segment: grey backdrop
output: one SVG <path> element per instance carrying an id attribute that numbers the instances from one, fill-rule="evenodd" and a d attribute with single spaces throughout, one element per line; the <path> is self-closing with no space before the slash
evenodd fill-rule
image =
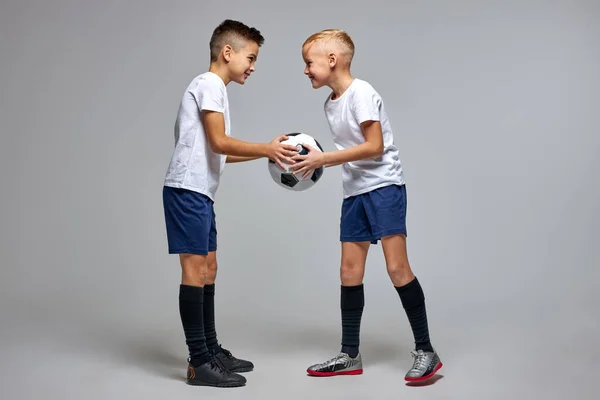
<path id="1" fill-rule="evenodd" d="M 592 398 L 600 367 L 598 300 L 599 174 L 600 7 L 597 1 L 401 1 L 397 2 L 139 1 L 3 1 L 0 10 L 1 164 L 0 397 L 4 399 L 248 398 L 443 399 Z M 244 87 L 228 85 L 234 136 L 245 140 L 266 141 L 284 132 L 303 131 L 316 137 L 327 150 L 333 149 L 322 107 L 328 90 L 313 91 L 303 72 L 300 45 L 309 34 L 331 26 L 346 29 L 357 44 L 353 74 L 371 82 L 386 101 L 408 182 L 409 258 L 426 292 L 432 340 L 445 364 L 437 381 L 426 387 L 408 387 L 402 379 L 411 362 L 412 336 L 400 302 L 386 274 L 380 245 L 370 250 L 365 281 L 366 301 L 362 332 L 365 375 L 351 378 L 309 379 L 304 368 L 339 351 L 338 230 L 341 195 L 340 168 L 328 169 L 319 184 L 303 194 L 284 191 L 270 180 L 265 160 L 227 166 L 217 198 L 220 269 L 217 286 L 217 328 L 220 341 L 241 357 L 251 358 L 257 365 L 245 388 L 230 390 L 191 388 L 183 383 L 186 353 L 177 307 L 180 273 L 177 258 L 167 254 L 160 188 L 173 145 L 173 124 L 181 94 L 191 79 L 208 68 L 208 41 L 213 28 L 225 18 L 239 19 L 260 29 L 266 38 L 254 74 Z"/>

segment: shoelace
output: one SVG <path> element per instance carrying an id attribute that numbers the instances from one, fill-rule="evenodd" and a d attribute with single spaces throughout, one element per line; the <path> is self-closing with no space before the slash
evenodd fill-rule
<path id="1" fill-rule="evenodd" d="M 331 364 L 332 363 L 337 364 L 338 361 L 344 357 L 340 355 L 338 355 L 320 364 L 318 364 L 318 368 L 322 368 L 327 366 Z"/>
<path id="2" fill-rule="evenodd" d="M 209 364 L 211 369 L 213 370 L 217 370 L 218 371 L 222 369 L 215 360 L 211 360 Z"/>
<path id="3" fill-rule="evenodd" d="M 413 358 L 415 359 L 413 369 L 422 369 L 426 367 L 427 363 L 426 364 L 427 359 L 427 355 L 423 352 L 418 352 L 412 351 Z"/>
<path id="4" fill-rule="evenodd" d="M 217 358 L 213 356 L 211 356 L 209 363 L 210 368 L 213 370 L 221 371 L 226 373 L 228 372 L 227 370 Z M 190 358 L 187 359 L 188 363 L 192 362 Z"/>
<path id="5" fill-rule="evenodd" d="M 211 358 L 210 365 L 211 369 L 220 371 L 221 372 L 227 373 L 228 371 L 216 357 L 212 356 Z"/>

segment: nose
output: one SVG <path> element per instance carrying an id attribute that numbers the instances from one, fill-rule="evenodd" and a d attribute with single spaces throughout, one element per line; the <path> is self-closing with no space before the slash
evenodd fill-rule
<path id="1" fill-rule="evenodd" d="M 305 67 L 304 72 L 305 75 L 308 75 L 309 73 L 308 67 L 309 66 Z"/>

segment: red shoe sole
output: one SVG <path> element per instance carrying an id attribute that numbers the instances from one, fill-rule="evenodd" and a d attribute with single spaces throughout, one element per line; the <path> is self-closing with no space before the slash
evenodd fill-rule
<path id="1" fill-rule="evenodd" d="M 405 380 L 409 382 L 417 382 L 426 380 L 431 378 L 443 365 L 443 364 L 444 363 L 440 362 L 431 373 L 425 376 L 418 378 L 409 378 L 405 377 Z"/>
<path id="2" fill-rule="evenodd" d="M 309 370 L 307 370 L 307 373 L 312 376 L 323 377 L 337 376 L 346 375 L 359 375 L 363 373 L 363 369 L 359 369 L 359 370 L 348 371 L 334 372 L 320 372 Z"/>

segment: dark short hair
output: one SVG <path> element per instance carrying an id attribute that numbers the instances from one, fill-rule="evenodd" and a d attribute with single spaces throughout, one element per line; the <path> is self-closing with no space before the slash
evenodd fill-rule
<path id="1" fill-rule="evenodd" d="M 209 45 L 210 47 L 211 62 L 216 61 L 221 50 L 225 45 L 229 44 L 237 51 L 242 41 L 253 41 L 257 43 L 260 48 L 264 42 L 264 38 L 260 32 L 260 31 L 241 22 L 229 19 L 226 19 L 214 29 Z"/>

